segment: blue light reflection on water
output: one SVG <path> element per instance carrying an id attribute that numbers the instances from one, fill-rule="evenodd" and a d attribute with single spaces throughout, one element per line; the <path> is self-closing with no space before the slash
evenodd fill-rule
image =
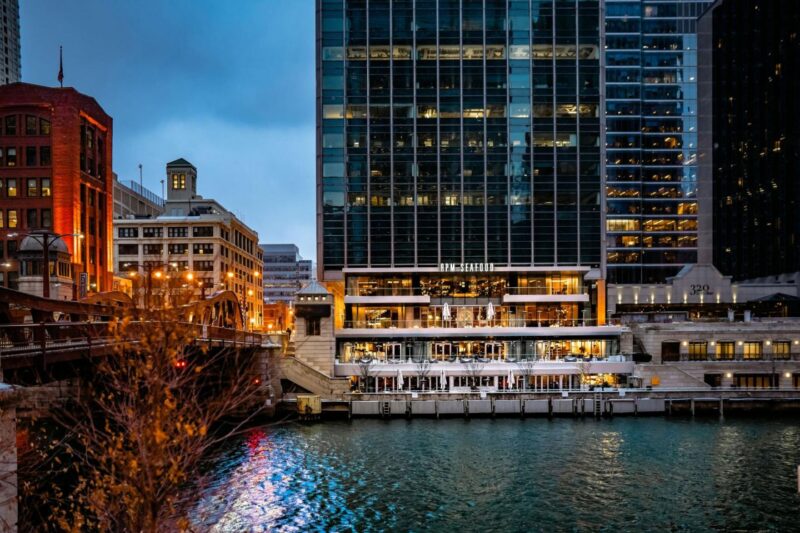
<path id="1" fill-rule="evenodd" d="M 215 462 L 212 484 L 199 505 L 198 519 L 216 531 L 411 531 L 652 530 L 696 531 L 737 529 L 752 530 L 800 530 L 796 469 L 800 461 L 800 418 L 715 420 L 617 418 L 613 420 L 435 420 L 330 422 L 311 425 L 292 424 L 254 430 L 235 442 Z"/>

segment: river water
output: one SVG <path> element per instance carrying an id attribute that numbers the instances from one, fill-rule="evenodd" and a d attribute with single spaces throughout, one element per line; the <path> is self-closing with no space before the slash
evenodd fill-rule
<path id="1" fill-rule="evenodd" d="M 617 418 L 611 420 L 575 419 L 422 420 L 402 421 L 357 420 L 306 425 L 296 423 L 255 429 L 230 445 L 213 464 L 211 484 L 201 499 L 196 519 L 203 528 L 215 531 L 567 531 L 710 531 L 747 530 L 800 531 L 800 498 L 797 493 L 797 467 L 800 462 L 800 418 L 737 419 Z"/>

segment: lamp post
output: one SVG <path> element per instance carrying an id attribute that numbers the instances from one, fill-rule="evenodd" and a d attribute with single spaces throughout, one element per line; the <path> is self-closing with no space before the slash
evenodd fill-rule
<path id="1" fill-rule="evenodd" d="M 83 234 L 78 233 L 64 234 L 58 234 L 46 231 L 36 231 L 27 233 L 13 233 L 8 235 L 8 237 L 26 236 L 32 238 L 42 246 L 43 254 L 43 269 L 42 278 L 43 282 L 42 295 L 45 299 L 50 297 L 50 280 L 49 257 L 49 252 L 50 246 L 63 237 L 78 237 L 80 240 L 84 238 Z"/>
<path id="2" fill-rule="evenodd" d="M 2 262 L 4 263 L 0 263 L 0 265 L 3 269 L 4 276 L 3 277 L 3 282 L 0 286 L 1 287 L 9 284 L 7 280 L 8 276 L 8 272 L 10 268 L 13 265 L 9 262 Z"/>

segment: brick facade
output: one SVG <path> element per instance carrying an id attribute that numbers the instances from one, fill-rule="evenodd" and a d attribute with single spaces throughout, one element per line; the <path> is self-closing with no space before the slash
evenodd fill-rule
<path id="1" fill-rule="evenodd" d="M 0 145 L 3 157 L 0 161 L 0 208 L 3 218 L 0 236 L 3 281 L 0 285 L 11 286 L 20 268 L 15 259 L 13 242 L 9 252 L 9 241 L 21 241 L 25 232 L 44 228 L 59 234 L 80 233 L 84 238 L 64 237 L 64 241 L 72 254 L 73 272 L 76 284 L 82 271 L 88 274 L 89 290 L 104 291 L 112 289 L 112 231 L 113 199 L 112 156 L 112 120 L 94 99 L 71 88 L 52 88 L 24 83 L 15 83 L 0 87 Z M 27 185 L 29 179 L 36 179 L 37 189 L 31 195 Z M 10 227 L 9 212 L 17 218 L 16 228 Z M 9 149 L 16 149 L 16 162 L 9 159 Z M 49 178 L 49 195 L 42 189 Z M 9 188 L 9 179 L 16 188 L 16 196 Z"/>

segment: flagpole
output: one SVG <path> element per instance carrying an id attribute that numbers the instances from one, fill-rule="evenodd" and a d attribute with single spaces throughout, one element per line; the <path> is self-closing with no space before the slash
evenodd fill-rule
<path id="1" fill-rule="evenodd" d="M 63 46 L 59 46 L 59 65 L 58 80 L 60 84 L 60 87 L 63 88 L 63 80 L 64 76 L 63 71 Z"/>

